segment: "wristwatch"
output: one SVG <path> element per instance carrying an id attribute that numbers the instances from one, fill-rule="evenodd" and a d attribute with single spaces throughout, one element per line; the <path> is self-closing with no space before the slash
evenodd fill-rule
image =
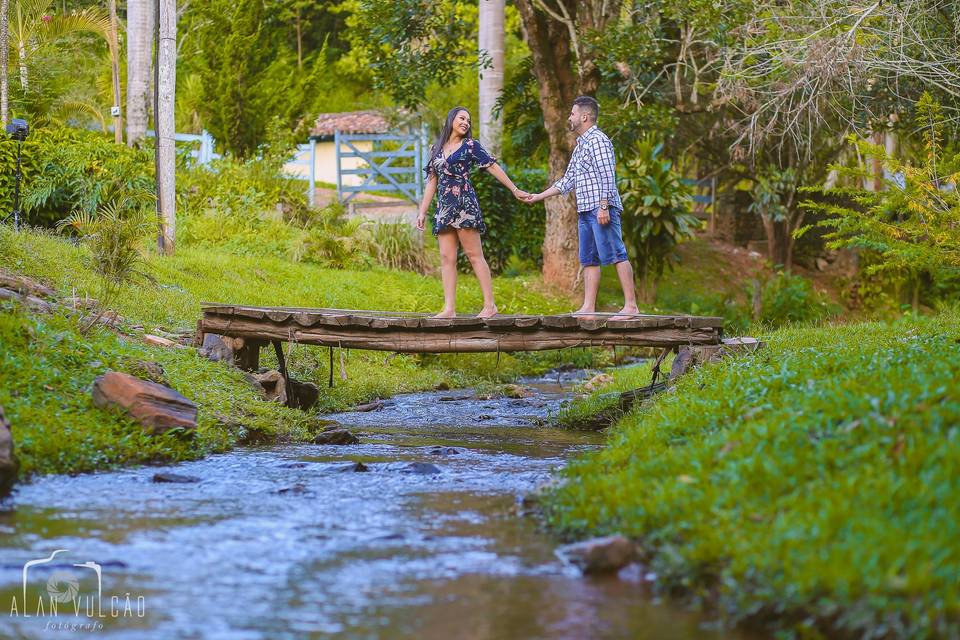
<path id="1" fill-rule="evenodd" d="M 606 203 L 600 203 L 599 208 L 602 210 L 607 210 L 609 207 L 610 206 Z"/>

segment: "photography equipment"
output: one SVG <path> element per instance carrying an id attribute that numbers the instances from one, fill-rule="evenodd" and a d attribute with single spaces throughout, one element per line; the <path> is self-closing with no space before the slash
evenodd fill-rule
<path id="1" fill-rule="evenodd" d="M 15 140 L 22 142 L 25 140 L 29 132 L 29 127 L 26 121 L 22 119 L 12 119 L 10 123 L 6 125 L 6 132 Z"/>
<path id="2" fill-rule="evenodd" d="M 14 231 L 19 229 L 20 214 L 19 199 L 19 193 L 22 176 L 21 167 L 21 147 L 29 132 L 29 127 L 26 121 L 22 119 L 12 119 L 10 123 L 6 125 L 6 133 L 13 139 L 17 141 L 17 154 L 16 163 L 15 186 L 13 208 L 12 212 L 7 217 L 13 216 Z"/>

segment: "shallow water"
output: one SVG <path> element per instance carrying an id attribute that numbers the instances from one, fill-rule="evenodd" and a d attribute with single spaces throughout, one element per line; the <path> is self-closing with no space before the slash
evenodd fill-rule
<path id="1" fill-rule="evenodd" d="M 635 566 L 614 577 L 586 580 L 554 556 L 555 543 L 531 518 L 518 517 L 518 499 L 544 482 L 572 454 L 599 445 L 603 436 L 542 427 L 543 417 L 557 409 L 575 372 L 556 383 L 556 377 L 526 381 L 535 391 L 529 398 L 478 400 L 468 391 L 411 394 L 392 399 L 378 412 L 330 415 L 359 435 L 363 444 L 352 446 L 299 445 L 244 449 L 172 467 L 134 469 L 75 477 L 45 477 L 17 489 L 11 511 L 0 513 L 0 636 L 30 638 L 92 636 L 163 638 L 420 638 L 424 639 L 603 638 L 740 638 L 744 635 L 712 630 L 700 616 L 649 600 L 648 578 Z M 159 484 L 151 480 L 160 470 L 199 477 L 199 484 Z M 23 563 L 48 557 L 57 548 L 65 551 L 28 570 L 24 599 Z M 436 465 L 439 473 L 414 474 L 409 467 L 414 462 Z M 95 570 L 85 562 L 100 564 L 102 583 L 98 592 Z M 56 596 L 64 599 L 53 616 L 49 607 Z M 354 462 L 364 462 L 369 472 L 352 471 Z"/>

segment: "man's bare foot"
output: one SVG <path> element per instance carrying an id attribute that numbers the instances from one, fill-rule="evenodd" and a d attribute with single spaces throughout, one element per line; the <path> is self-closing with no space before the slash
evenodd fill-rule
<path id="1" fill-rule="evenodd" d="M 636 319 L 640 315 L 640 311 L 636 305 L 632 305 L 630 306 L 625 306 L 614 316 L 609 320 L 631 320 Z"/>
<path id="2" fill-rule="evenodd" d="M 477 318 L 486 319 L 494 316 L 498 314 L 499 312 L 497 307 L 494 305 L 489 307 L 485 307 L 477 314 Z"/>
<path id="3" fill-rule="evenodd" d="M 456 310 L 450 311 L 445 310 L 430 317 L 439 319 L 448 318 L 456 318 Z"/>
<path id="4" fill-rule="evenodd" d="M 596 319 L 595 313 L 595 309 L 591 308 L 582 307 L 576 311 L 572 313 L 572 315 L 580 318 L 591 319 Z"/>

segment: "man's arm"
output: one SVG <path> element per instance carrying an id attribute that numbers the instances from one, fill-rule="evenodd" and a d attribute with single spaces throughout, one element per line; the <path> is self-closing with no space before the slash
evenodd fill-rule
<path id="1" fill-rule="evenodd" d="M 609 210 L 603 207 L 613 201 L 616 191 L 615 158 L 612 142 L 599 136 L 595 138 L 590 147 L 594 154 L 595 166 L 599 180 L 601 192 L 600 204 L 601 209 L 598 215 L 598 223 L 603 224 L 609 223 Z"/>
<path id="2" fill-rule="evenodd" d="M 530 195 L 524 200 L 529 203 L 534 203 L 556 195 L 560 195 L 568 193 L 575 187 L 575 173 L 573 170 L 573 161 L 571 160 L 563 176 L 551 186 L 539 193 Z"/>

